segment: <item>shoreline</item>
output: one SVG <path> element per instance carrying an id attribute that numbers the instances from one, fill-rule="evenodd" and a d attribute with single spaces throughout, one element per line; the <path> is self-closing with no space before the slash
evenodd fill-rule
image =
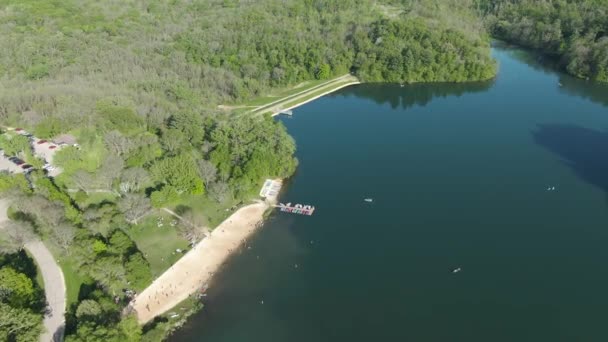
<path id="1" fill-rule="evenodd" d="M 349 87 L 355 85 L 361 84 L 361 82 L 359 81 L 353 81 L 348 83 L 342 84 L 339 86 L 326 91 L 320 94 L 316 95 L 311 98 L 304 100 L 286 108 L 283 108 L 279 111 L 274 111 L 273 109 L 271 116 L 275 116 L 280 115 L 281 112 L 293 109 L 318 99 L 322 97 L 335 92 L 344 88 Z"/>
<path id="2" fill-rule="evenodd" d="M 264 213 L 271 207 L 271 203 L 260 201 L 259 202 L 242 207 L 216 227 L 208 237 L 202 240 L 133 299 L 129 305 L 136 315 L 139 323 L 143 325 L 151 321 L 156 317 L 168 312 L 183 301 L 205 288 L 224 263 L 257 229 L 264 220 Z"/>
<path id="3" fill-rule="evenodd" d="M 174 264 L 170 267 L 132 300 L 127 307 L 126 312 L 134 312 L 139 324 L 144 325 L 161 315 L 165 314 L 196 293 L 202 293 L 213 279 L 215 274 L 232 254 L 236 250 L 242 246 L 246 239 L 250 237 L 265 220 L 265 212 L 272 207 L 277 198 L 272 198 L 265 201 L 259 201 L 241 208 L 234 213 L 213 230 L 209 236 L 203 239 Z M 361 84 L 360 80 L 354 80 L 349 82 L 340 84 L 310 98 L 303 99 L 288 107 L 279 109 L 281 101 L 269 108 L 273 116 L 279 115 L 281 111 L 293 109 L 349 86 Z M 306 97 L 309 93 L 305 92 L 291 99 L 297 102 L 297 97 Z"/>
<path id="4" fill-rule="evenodd" d="M 325 88 L 333 84 L 341 83 L 339 82 L 350 79 L 360 81 L 349 73 L 326 81 L 322 83 L 300 91 L 296 93 L 291 94 L 281 97 L 276 100 L 262 105 L 257 107 L 250 112 L 253 113 L 263 112 L 266 110 L 270 110 L 280 104 L 290 100 L 294 100 L 301 97 L 305 96 L 316 91 L 317 90 Z"/>

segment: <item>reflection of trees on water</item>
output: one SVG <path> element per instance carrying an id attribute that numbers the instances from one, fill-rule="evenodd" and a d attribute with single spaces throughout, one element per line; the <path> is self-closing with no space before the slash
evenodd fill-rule
<path id="1" fill-rule="evenodd" d="M 486 81 L 484 82 L 454 83 L 437 83 L 409 84 L 401 86 L 396 84 L 381 86 L 374 84 L 364 84 L 350 88 L 340 93 L 340 95 L 349 96 L 353 95 L 359 98 L 368 98 L 379 104 L 389 103 L 394 110 L 399 107 L 406 109 L 415 105 L 424 106 L 429 103 L 432 99 L 437 97 L 460 96 L 467 93 L 484 92 L 492 86 L 493 81 Z"/>
<path id="2" fill-rule="evenodd" d="M 565 75 L 560 75 L 561 91 L 567 94 L 580 97 L 591 100 L 593 102 L 601 104 L 604 106 L 608 106 L 608 84 L 599 83 L 580 79 Z"/>
<path id="3" fill-rule="evenodd" d="M 608 193 L 608 151 L 608 132 L 596 130 L 569 124 L 543 124 L 538 126 L 532 133 L 533 138 L 536 143 L 559 156 L 563 162 L 571 168 L 578 177 Z"/>
<path id="4" fill-rule="evenodd" d="M 556 84 L 556 87 L 560 87 L 560 91 L 573 96 L 579 96 L 583 98 L 591 100 L 593 102 L 608 106 L 608 84 L 600 83 L 577 78 L 560 71 L 561 68 L 558 60 L 543 55 L 535 51 L 521 48 L 498 41 L 493 43 L 494 48 L 508 53 L 513 58 L 531 67 L 535 70 L 540 71 L 546 74 L 556 74 L 559 78 L 559 84 Z"/>
<path id="5" fill-rule="evenodd" d="M 494 49 L 508 54 L 512 58 L 529 66 L 535 70 L 542 72 L 545 74 L 554 74 L 560 70 L 559 60 L 550 56 L 544 55 L 537 51 L 521 47 L 500 41 L 495 41 L 491 44 Z"/>

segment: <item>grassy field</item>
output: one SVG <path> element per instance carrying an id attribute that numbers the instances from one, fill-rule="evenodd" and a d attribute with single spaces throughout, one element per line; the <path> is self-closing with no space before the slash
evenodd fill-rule
<path id="1" fill-rule="evenodd" d="M 182 199 L 179 205 L 173 206 L 171 209 L 177 212 L 182 212 L 184 209 L 189 208 L 194 212 L 204 216 L 202 224 L 211 229 L 218 225 L 230 215 L 231 215 L 233 211 L 229 209 L 238 204 L 237 200 L 229 199 L 222 203 L 219 203 L 215 201 L 199 195 L 192 195 Z"/>
<path id="2" fill-rule="evenodd" d="M 313 80 L 309 81 L 303 82 L 295 86 L 275 90 L 271 93 L 265 96 L 255 98 L 245 102 L 239 105 L 248 106 L 263 106 L 267 104 L 280 99 L 314 87 L 325 82 L 328 82 L 328 80 Z"/>
<path id="3" fill-rule="evenodd" d="M 82 207 L 86 207 L 85 208 L 91 205 L 98 204 L 99 204 L 105 201 L 110 202 L 116 202 L 117 198 L 115 194 L 111 193 L 101 192 L 96 192 L 92 193 L 89 193 L 85 201 L 81 203 L 77 203 Z"/>
<path id="4" fill-rule="evenodd" d="M 160 214 L 150 215 L 141 223 L 132 227 L 128 232 L 130 236 L 135 242 L 138 248 L 144 255 L 150 264 L 152 276 L 155 278 L 161 274 L 180 258 L 184 254 L 175 252 L 177 248 L 183 251 L 188 249 L 188 241 L 181 236 L 171 224 L 175 219 L 169 214 L 162 213 Z M 163 223 L 162 228 L 158 226 L 159 217 L 163 217 Z"/>
<path id="5" fill-rule="evenodd" d="M 81 287 L 84 284 L 91 284 L 94 282 L 89 277 L 78 273 L 74 262 L 69 255 L 65 255 L 60 252 L 55 245 L 48 241 L 44 241 L 45 244 L 54 257 L 57 263 L 62 270 L 66 287 L 66 307 L 69 311 L 70 306 L 78 302 L 78 298 Z"/>
<path id="6" fill-rule="evenodd" d="M 264 107 L 269 106 L 274 106 L 279 104 L 282 102 L 289 100 L 289 98 L 304 94 L 308 91 L 315 91 L 319 88 L 323 87 L 339 81 L 344 78 L 350 78 L 349 75 L 344 75 L 328 80 L 314 80 L 303 82 L 295 86 L 274 90 L 272 93 L 246 101 L 242 103 L 228 105 L 227 107 L 233 107 L 231 112 L 241 114 L 253 112 L 266 112 Z"/>
<path id="7" fill-rule="evenodd" d="M 184 254 L 175 252 L 178 248 L 184 251 L 189 250 L 189 243 L 179 232 L 177 227 L 170 224 L 179 220 L 170 214 L 161 210 L 157 210 L 138 224 L 131 227 L 128 233 L 150 264 L 152 275 L 155 279 L 177 261 Z M 201 195 L 189 195 L 181 198 L 178 204 L 167 207 L 188 220 L 193 220 L 195 225 L 201 227 L 214 228 L 234 212 L 233 208 L 238 206 L 237 200 L 229 199 L 222 203 L 211 200 Z M 189 211 L 193 212 L 195 217 L 183 214 Z M 158 226 L 158 222 L 162 222 L 162 227 Z"/>
<path id="8" fill-rule="evenodd" d="M 289 102 L 282 104 L 286 107 L 290 107 L 309 100 L 324 93 L 331 92 L 350 84 L 354 82 L 352 80 L 348 80 L 343 82 L 333 83 L 326 87 L 320 88 L 317 90 L 306 95 L 306 96 L 299 98 L 295 101 Z"/>
<path id="9" fill-rule="evenodd" d="M 67 298 L 66 307 L 69 308 L 73 304 L 77 303 L 81 285 L 86 284 L 92 283 L 92 280 L 85 276 L 76 272 L 76 268 L 73 263 L 73 261 L 65 257 L 58 260 L 57 261 L 63 272 L 64 277 L 66 285 Z"/>
<path id="10" fill-rule="evenodd" d="M 273 114 L 276 112 L 276 108 L 288 108 L 292 107 L 297 106 L 323 94 L 331 92 L 336 90 L 346 85 L 350 84 L 354 82 L 351 78 L 343 81 L 337 82 L 333 82 L 325 86 L 315 89 L 310 92 L 294 98 L 292 100 L 288 99 L 284 102 L 278 103 L 274 106 L 270 107 L 266 110 L 261 111 L 260 114 Z"/>

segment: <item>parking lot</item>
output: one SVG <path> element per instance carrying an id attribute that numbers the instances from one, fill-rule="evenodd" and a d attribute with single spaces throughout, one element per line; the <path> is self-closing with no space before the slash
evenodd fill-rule
<path id="1" fill-rule="evenodd" d="M 61 173 L 61 169 L 52 165 L 53 159 L 56 152 L 62 148 L 66 144 L 57 144 L 51 141 L 36 138 L 31 134 L 20 128 L 7 128 L 7 131 L 16 134 L 25 136 L 29 138 L 33 154 L 46 162 L 43 168 L 49 176 L 54 177 Z M 0 171 L 6 171 L 10 173 L 20 173 L 32 171 L 33 167 L 16 156 L 7 156 L 0 149 Z"/>

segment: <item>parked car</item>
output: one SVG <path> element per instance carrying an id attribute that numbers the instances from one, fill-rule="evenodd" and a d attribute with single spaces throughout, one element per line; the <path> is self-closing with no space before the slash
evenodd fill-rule
<path id="1" fill-rule="evenodd" d="M 26 169 L 33 168 L 33 166 L 29 164 L 25 164 L 21 165 L 22 170 L 23 169 Z"/>

